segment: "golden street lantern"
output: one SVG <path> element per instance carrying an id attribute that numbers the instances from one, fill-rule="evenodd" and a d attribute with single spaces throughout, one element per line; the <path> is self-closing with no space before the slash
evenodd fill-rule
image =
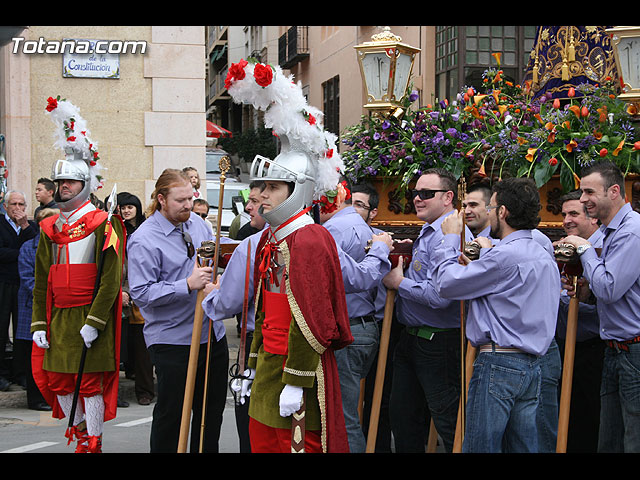
<path id="1" fill-rule="evenodd" d="M 621 82 L 622 93 L 617 97 L 633 106 L 635 110 L 640 111 L 640 26 L 617 26 L 605 31 L 611 35 L 612 44 L 616 65 Z"/>
<path id="2" fill-rule="evenodd" d="M 382 32 L 372 36 L 370 42 L 365 42 L 354 47 L 356 51 L 367 99 L 364 108 L 370 111 L 381 113 L 392 113 L 400 107 L 408 86 L 415 56 L 421 49 L 402 43 L 402 38 L 392 33 L 388 26 Z"/>

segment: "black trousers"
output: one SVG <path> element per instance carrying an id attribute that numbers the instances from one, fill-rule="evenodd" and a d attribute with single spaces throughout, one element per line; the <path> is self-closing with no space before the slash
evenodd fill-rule
<path id="1" fill-rule="evenodd" d="M 190 345 L 178 345 L 159 344 L 150 346 L 149 351 L 156 371 L 158 396 L 154 408 L 150 439 L 150 453 L 176 453 L 178 448 L 183 405 L 190 350 Z M 221 427 L 226 399 L 229 362 L 227 339 L 223 337 L 220 341 L 211 340 L 211 345 L 203 453 L 217 453 Z M 206 361 L 207 345 L 202 343 L 199 354 L 197 374 L 194 389 L 189 452 L 198 453 L 199 449 Z"/>
<path id="2" fill-rule="evenodd" d="M 249 434 L 249 413 L 248 415 L 250 401 L 250 397 L 246 397 L 244 404 L 235 403 L 235 412 L 236 426 L 239 439 L 239 447 L 240 453 L 251 453 L 251 448 Z M 248 331 L 245 343 L 245 365 L 248 358 L 253 336 L 253 332 Z"/>
<path id="3" fill-rule="evenodd" d="M 44 398 L 33 378 L 31 363 L 31 356 L 33 344 L 33 340 L 23 340 L 14 338 L 14 362 L 18 362 L 25 369 L 22 373 L 26 379 L 27 402 L 29 408 L 35 407 L 39 404 L 46 403 Z"/>
<path id="4" fill-rule="evenodd" d="M 600 392 L 605 344 L 599 337 L 581 342 L 576 342 L 570 408 L 567 444 L 567 453 L 597 453 L 600 419 Z M 564 361 L 564 339 L 558 339 L 561 355 Z M 559 387 L 558 394 L 562 391 Z"/>
<path id="5" fill-rule="evenodd" d="M 11 364 L 5 361 L 5 350 L 6 346 L 9 341 L 9 326 L 12 322 L 12 338 L 15 338 L 16 334 L 18 313 L 18 301 L 17 297 L 19 285 L 15 284 L 0 282 L 0 376 L 10 380 L 13 378 L 13 370 Z M 13 317 L 13 322 L 10 321 Z"/>

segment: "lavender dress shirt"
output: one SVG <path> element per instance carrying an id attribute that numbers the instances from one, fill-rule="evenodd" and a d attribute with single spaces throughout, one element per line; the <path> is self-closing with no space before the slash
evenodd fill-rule
<path id="1" fill-rule="evenodd" d="M 512 233 L 500 241 L 498 245 L 486 251 L 480 258 L 465 266 L 457 262 L 459 241 L 459 235 L 446 235 L 443 242 L 437 246 L 433 255 L 434 267 L 434 282 L 440 295 L 450 300 L 469 300 L 466 334 L 472 345 L 477 346 L 493 342 L 502 347 L 512 347 L 536 355 L 544 355 L 554 337 L 561 285 L 557 264 L 533 236 L 531 230 L 521 230 Z"/>
<path id="2" fill-rule="evenodd" d="M 396 310 L 399 323 L 409 327 L 429 326 L 437 328 L 460 328 L 460 310 L 459 303 L 443 297 L 439 294 L 433 277 L 434 263 L 433 254 L 437 246 L 442 243 L 444 236 L 441 229 L 442 220 L 455 211 L 451 211 L 445 214 L 430 224 L 424 224 L 413 246 L 411 265 L 405 270 L 405 277 L 401 282 L 396 297 Z M 472 240 L 473 236 L 466 226 L 466 241 Z M 458 243 L 456 252 L 459 256 L 460 237 L 457 235 Z"/>
<path id="3" fill-rule="evenodd" d="M 344 255 L 340 255 L 342 270 L 347 282 L 353 281 L 353 275 L 359 275 L 363 277 L 358 281 L 364 284 L 370 279 L 381 279 L 390 269 L 390 263 L 387 258 L 382 263 L 381 268 L 372 273 L 353 271 L 350 264 L 344 257 L 345 254 L 356 262 L 360 262 L 365 259 L 367 242 L 371 239 L 373 232 L 371 228 L 356 211 L 351 205 L 338 211 L 327 221 L 323 225 L 332 235 L 338 247 L 342 250 Z M 378 281 L 372 287 L 361 292 L 347 293 L 346 297 L 348 313 L 350 318 L 375 314 L 375 302 Z"/>
<path id="4" fill-rule="evenodd" d="M 262 230 L 242 240 L 233 253 L 220 279 L 220 288 L 212 290 L 202 303 L 203 310 L 208 317 L 214 320 L 223 320 L 237 314 L 242 314 L 245 290 L 248 244 L 251 243 L 247 320 L 247 331 L 254 331 L 255 325 L 254 280 L 254 269 L 257 246 L 265 229 L 269 227 L 267 223 Z"/>
<path id="5" fill-rule="evenodd" d="M 640 278 L 640 214 L 632 210 L 631 205 L 627 202 L 618 212 L 609 224 L 600 227 L 604 235 L 602 251 L 599 258 L 593 247 L 581 254 L 584 276 L 588 280 L 592 291 L 597 299 L 597 308 L 600 321 L 600 338 L 607 340 L 625 341 L 640 335 Z"/>
<path id="6" fill-rule="evenodd" d="M 188 291 L 186 279 L 193 272 L 196 256 L 188 259 L 186 246 L 179 229 L 167 220 L 160 212 L 156 210 L 130 237 L 127 244 L 128 264 L 128 277 L 131 297 L 140 309 L 145 321 L 143 332 L 147 346 L 156 344 L 189 345 L 191 341 L 197 293 Z M 213 239 L 212 234 L 202 218 L 192 213 L 190 217 L 184 224 L 184 230 L 190 234 L 195 248 L 199 248 L 203 241 Z M 213 330 L 218 341 L 225 335 L 224 323 L 220 322 L 213 322 Z M 202 328 L 201 344 L 208 340 L 208 328 Z M 205 315 L 204 324 L 208 321 Z"/>

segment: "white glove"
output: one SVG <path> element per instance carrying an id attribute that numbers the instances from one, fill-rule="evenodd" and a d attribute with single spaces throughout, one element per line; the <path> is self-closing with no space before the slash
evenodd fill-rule
<path id="1" fill-rule="evenodd" d="M 96 328 L 89 325 L 84 325 L 80 330 L 80 334 L 82 337 L 87 348 L 91 347 L 92 343 L 98 336 L 98 331 Z"/>
<path id="2" fill-rule="evenodd" d="M 41 348 L 45 349 L 49 348 L 49 344 L 47 340 L 46 333 L 46 331 L 42 330 L 38 330 L 33 333 L 33 340 L 38 347 Z"/>
<path id="3" fill-rule="evenodd" d="M 243 373 L 244 378 L 242 379 L 238 378 L 233 380 L 230 387 L 235 393 L 240 392 L 240 404 L 244 405 L 245 401 L 245 397 L 249 397 L 251 393 L 251 387 L 253 380 L 255 377 L 255 369 L 246 369 Z"/>
<path id="4" fill-rule="evenodd" d="M 301 387 L 289 385 L 285 385 L 280 395 L 279 403 L 280 409 L 280 415 L 283 417 L 287 417 L 298 411 L 302 405 L 303 388 Z"/>

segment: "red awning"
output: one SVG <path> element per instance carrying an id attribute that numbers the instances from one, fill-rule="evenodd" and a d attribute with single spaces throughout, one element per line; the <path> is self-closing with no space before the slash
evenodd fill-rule
<path id="1" fill-rule="evenodd" d="M 206 133 L 207 137 L 213 137 L 218 138 L 227 136 L 232 138 L 232 133 L 229 131 L 207 120 L 206 123 Z"/>

